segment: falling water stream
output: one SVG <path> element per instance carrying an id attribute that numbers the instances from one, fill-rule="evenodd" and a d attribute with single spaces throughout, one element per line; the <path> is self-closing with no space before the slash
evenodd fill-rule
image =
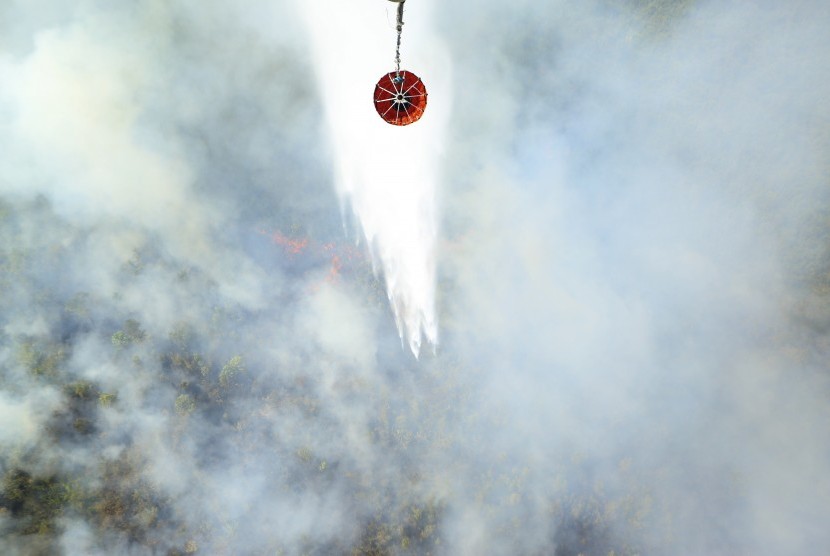
<path id="1" fill-rule="evenodd" d="M 318 85 L 334 159 L 334 180 L 344 208 L 354 211 L 368 245 L 376 272 L 382 272 L 400 335 L 417 358 L 423 344 L 437 345 L 438 335 L 435 302 L 435 280 L 437 221 L 436 194 L 439 172 L 439 160 L 450 94 L 447 57 L 440 41 L 426 30 L 429 2 L 417 2 L 408 16 L 402 52 L 402 68 L 414 71 L 423 78 L 429 92 L 429 104 L 423 119 L 406 127 L 391 126 L 382 121 L 375 112 L 372 95 L 375 83 L 383 74 L 394 69 L 395 38 L 394 17 L 396 4 L 382 0 L 362 0 L 347 3 L 334 0 L 298 3 L 307 23 Z"/>

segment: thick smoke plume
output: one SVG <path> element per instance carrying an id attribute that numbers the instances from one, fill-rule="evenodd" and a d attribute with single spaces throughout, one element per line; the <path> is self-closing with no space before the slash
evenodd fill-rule
<path id="1" fill-rule="evenodd" d="M 405 129 L 387 128 L 372 111 L 371 86 L 392 65 L 394 6 L 385 0 L 359 0 L 352 10 L 333 2 L 67 2 L 37 0 L 0 3 L 0 554 L 40 554 L 589 554 L 810 554 L 830 551 L 825 502 L 830 498 L 830 408 L 828 403 L 830 91 L 830 8 L 822 2 L 617 1 L 436 3 L 409 0 L 402 57 L 430 88 L 429 106 L 423 120 Z M 416 360 L 401 349 L 396 318 L 413 349 L 441 334 L 441 348 Z M 342 229 L 354 210 L 360 230 Z"/>

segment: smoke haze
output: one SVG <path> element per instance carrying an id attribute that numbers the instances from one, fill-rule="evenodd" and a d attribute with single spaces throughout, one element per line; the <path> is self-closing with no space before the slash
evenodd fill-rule
<path id="1" fill-rule="evenodd" d="M 830 8 L 822 2 L 625 1 L 476 3 L 408 2 L 402 56 L 430 89 L 429 105 L 422 121 L 402 129 L 387 128 L 372 111 L 371 91 L 379 76 L 392 69 L 394 4 L 362 0 L 349 10 L 334 2 L 78 2 L 36 1 L 0 3 L 0 551 L 4 554 L 672 554 L 804 554 L 830 551 L 826 502 L 830 497 L 830 407 L 828 403 L 830 92 Z M 417 361 L 401 345 L 398 325 L 412 350 L 442 340 Z"/>

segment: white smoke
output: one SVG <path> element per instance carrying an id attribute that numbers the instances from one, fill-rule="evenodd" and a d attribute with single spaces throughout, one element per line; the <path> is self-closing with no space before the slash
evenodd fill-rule
<path id="1" fill-rule="evenodd" d="M 441 148 L 450 94 L 448 60 L 441 42 L 427 30 L 430 6 L 422 2 L 414 4 L 411 17 L 405 16 L 401 67 L 422 76 L 430 96 L 425 116 L 416 124 L 401 129 L 384 123 L 374 111 L 372 97 L 374 85 L 381 76 L 394 69 L 395 21 L 396 4 L 374 0 L 345 3 L 329 0 L 320 2 L 300 2 L 309 29 L 319 86 L 335 162 L 335 183 L 342 202 L 350 206 L 359 220 L 376 268 L 382 270 L 400 334 L 417 357 L 424 339 L 435 346 L 438 339 L 435 299 L 436 191 L 439 178 Z"/>
<path id="2" fill-rule="evenodd" d="M 395 4 L 382 0 L 300 3 L 206 0 L 65 3 L 60 0 L 0 1 L 0 482 L 0 554 L 136 554 L 771 554 L 827 553 L 826 500 L 830 499 L 830 412 L 827 363 L 830 346 L 830 268 L 828 220 L 830 4 L 816 0 L 782 5 L 682 1 L 454 3 L 409 2 L 402 50 L 404 66 L 423 76 L 431 97 L 424 119 L 404 129 L 385 125 L 372 110 L 371 87 L 393 65 Z M 363 264 L 330 281 L 330 246 L 342 240 L 336 196 L 326 177 L 335 175 L 343 198 L 358 215 L 399 309 L 403 332 L 423 338 L 427 324 L 440 318 L 442 350 L 415 363 L 382 318 L 386 302 Z M 442 125 L 449 115 L 449 67 L 426 25 L 446 39 L 453 63 L 453 104 L 446 159 L 441 158 Z M 263 228 L 307 238 L 307 253 L 288 256 L 270 244 Z M 431 305 L 435 196 L 440 196 L 444 242 L 438 244 L 437 311 Z M 15 502 L 9 495 L 25 477 L 68 498 L 50 506 L 35 491 Z M 30 534 L 43 507 L 61 511 L 39 521 L 50 533 Z M 319 72 L 322 97 L 314 92 L 313 71 Z"/>

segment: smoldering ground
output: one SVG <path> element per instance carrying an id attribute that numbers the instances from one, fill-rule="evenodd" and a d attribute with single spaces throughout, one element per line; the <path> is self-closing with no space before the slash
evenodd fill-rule
<path id="1" fill-rule="evenodd" d="M 345 236 L 331 177 L 333 156 L 302 19 L 292 5 L 203 2 L 123 4 L 5 3 L 0 62 L 0 193 L 2 341 L 0 548 L 8 554 L 215 553 L 610 554 L 804 554 L 828 549 L 824 502 L 830 496 L 827 391 L 827 183 L 828 9 L 819 2 L 756 6 L 703 2 L 529 3 L 431 6 L 432 26 L 450 51 L 454 95 L 442 168 L 438 300 L 442 342 L 436 355 L 416 363 L 401 347 L 382 287 L 365 258 L 347 256 L 356 238 Z"/>

